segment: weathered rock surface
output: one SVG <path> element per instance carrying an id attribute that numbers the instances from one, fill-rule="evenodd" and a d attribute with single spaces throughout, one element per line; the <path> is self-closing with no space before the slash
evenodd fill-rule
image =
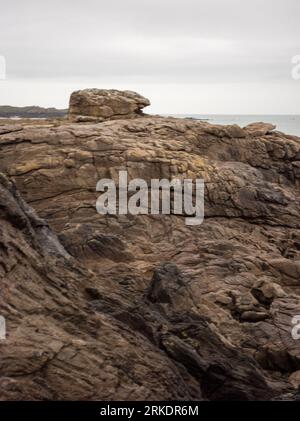
<path id="1" fill-rule="evenodd" d="M 97 124 L 63 124 L 57 127 L 2 126 L 0 137 L 0 171 L 14 181 L 22 199 L 12 183 L 1 175 L 0 228 L 0 278 L 1 286 L 0 313 L 7 318 L 8 337 L 0 346 L 0 399 L 296 399 L 300 366 L 300 342 L 291 337 L 292 317 L 300 313 L 300 201 L 299 197 L 300 139 L 276 131 L 271 127 L 260 124 L 242 129 L 237 126 L 216 126 L 193 120 L 156 117 L 110 121 Z M 184 217 L 175 215 L 101 216 L 95 210 L 97 180 L 101 178 L 118 178 L 118 170 L 128 169 L 129 178 L 204 178 L 206 185 L 205 221 L 201 226 L 185 226 Z"/>
<path id="2" fill-rule="evenodd" d="M 142 110 L 145 107 L 150 105 L 149 100 L 133 91 L 104 90 L 98 89 L 85 89 L 73 93 L 70 98 L 69 115 L 69 119 L 74 122 L 99 122 L 107 120 L 124 119 L 136 118 L 143 115 Z"/>

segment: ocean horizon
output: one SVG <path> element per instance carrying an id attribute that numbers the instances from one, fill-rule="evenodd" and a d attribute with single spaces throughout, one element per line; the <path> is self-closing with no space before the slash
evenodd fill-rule
<path id="1" fill-rule="evenodd" d="M 261 122 L 270 123 L 276 125 L 277 130 L 289 135 L 300 136 L 300 115 L 234 115 L 202 114 L 169 114 L 170 116 L 184 118 L 193 118 L 210 122 L 208 123 L 225 125 L 236 124 L 243 127 L 251 123 L 257 122 Z"/>

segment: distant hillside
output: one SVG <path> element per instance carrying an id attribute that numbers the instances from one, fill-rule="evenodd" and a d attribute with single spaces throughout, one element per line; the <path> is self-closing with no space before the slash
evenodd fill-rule
<path id="1" fill-rule="evenodd" d="M 45 108 L 40 107 L 36 106 L 16 107 L 10 106 L 0 106 L 0 117 L 5 118 L 19 117 L 22 118 L 54 118 L 65 117 L 68 111 L 67 109 Z"/>

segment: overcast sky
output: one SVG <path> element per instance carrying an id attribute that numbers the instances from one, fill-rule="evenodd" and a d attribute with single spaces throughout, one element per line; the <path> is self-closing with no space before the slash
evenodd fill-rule
<path id="1" fill-rule="evenodd" d="M 126 89 L 133 89 L 149 97 L 152 103 L 151 112 L 180 113 L 206 113 L 300 114 L 300 82 L 291 78 L 292 57 L 300 54 L 300 0 L 55 0 L 0 0 L 0 55 L 5 56 L 7 68 L 7 79 L 0 81 L 0 104 L 21 105 L 34 105 L 67 107 L 70 92 L 80 88 L 90 87 Z"/>

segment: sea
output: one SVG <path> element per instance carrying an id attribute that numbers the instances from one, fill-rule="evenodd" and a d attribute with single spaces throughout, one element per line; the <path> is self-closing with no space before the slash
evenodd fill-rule
<path id="1" fill-rule="evenodd" d="M 227 125 L 236 124 L 243 127 L 251 123 L 258 122 L 262 122 L 271 123 L 276 125 L 278 131 L 284 132 L 286 134 L 292 135 L 300 137 L 300 115 L 213 115 L 191 114 L 173 114 L 172 117 L 192 118 L 206 121 L 213 124 L 218 124 Z"/>

